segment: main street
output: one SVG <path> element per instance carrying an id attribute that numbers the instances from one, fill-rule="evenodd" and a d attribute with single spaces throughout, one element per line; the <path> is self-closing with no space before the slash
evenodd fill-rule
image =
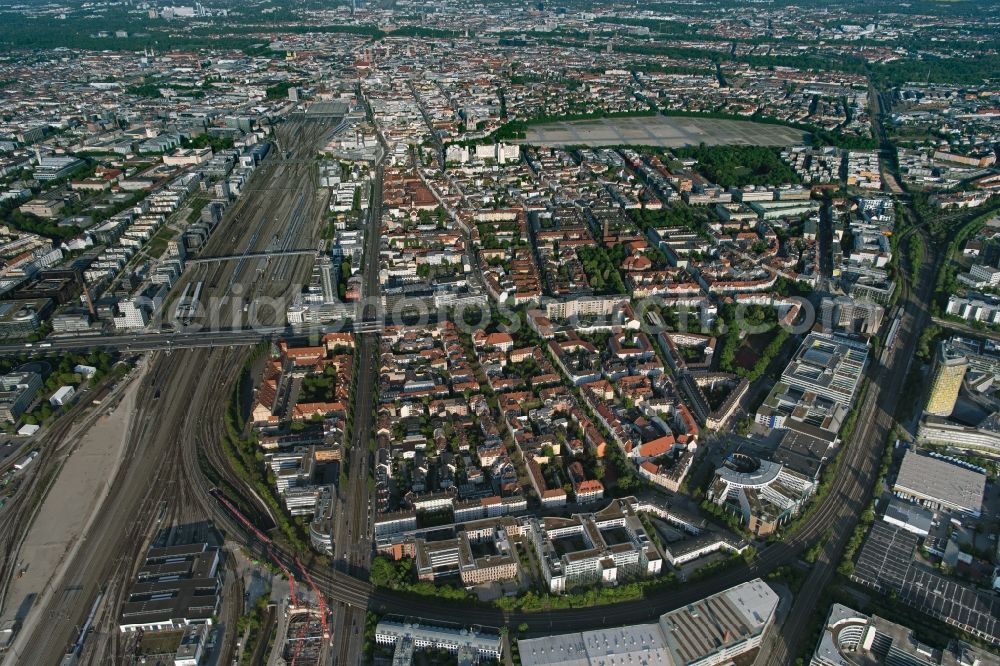
<path id="1" fill-rule="evenodd" d="M 337 521 L 333 537 L 334 568 L 363 580 L 367 579 L 372 550 L 371 540 L 374 514 L 373 503 L 369 487 L 370 459 L 369 441 L 372 434 L 373 408 L 378 377 L 379 340 L 376 332 L 359 333 L 356 341 L 354 410 L 349 444 L 345 454 L 347 461 L 346 488 L 340 487 L 338 514 L 344 518 Z M 367 304 L 362 315 L 363 322 L 377 322 L 382 316 L 376 304 L 379 298 L 379 255 L 384 167 L 379 163 L 374 179 L 365 234 L 363 266 L 363 297 Z M 360 664 L 366 611 L 364 604 L 339 603 L 335 610 L 335 628 L 333 636 L 337 648 L 335 663 L 349 665 Z"/>
<path id="2" fill-rule="evenodd" d="M 432 620 L 489 626 L 528 624 L 530 633 L 573 631 L 606 627 L 610 617 L 615 624 L 643 622 L 755 577 L 764 576 L 785 565 L 796 563 L 804 550 L 823 540 L 823 551 L 785 626 L 768 635 L 767 663 L 783 664 L 794 650 L 814 612 L 825 583 L 829 581 L 856 520 L 869 501 L 885 440 L 892 426 L 892 413 L 904 382 L 920 329 L 929 317 L 924 304 L 936 269 L 928 262 L 921 267 L 917 289 L 904 294 L 898 346 L 889 352 L 884 367 L 873 358 L 868 375 L 870 386 L 859 407 L 859 415 L 854 435 L 844 445 L 843 458 L 835 470 L 829 491 L 786 539 L 764 547 L 750 564 L 730 569 L 710 579 L 649 593 L 644 599 L 605 607 L 554 610 L 543 613 L 505 612 L 489 605 L 465 604 L 372 588 L 364 578 L 338 568 L 331 572 L 313 571 L 313 576 L 330 599 L 358 608 L 417 616 Z"/>
<path id="3" fill-rule="evenodd" d="M 921 268 L 916 288 L 904 294 L 898 344 L 887 355 L 884 366 L 873 358 L 868 371 L 869 388 L 858 409 L 857 426 L 835 470 L 829 491 L 788 537 L 764 548 L 748 566 L 735 568 L 711 579 L 685 585 L 678 589 L 650 593 L 644 600 L 607 607 L 550 611 L 544 614 L 508 613 L 484 605 L 470 606 L 371 588 L 367 583 L 350 576 L 352 569 L 313 574 L 330 597 L 355 607 L 368 603 L 375 611 L 401 613 L 445 621 L 496 626 L 527 623 L 531 632 L 569 631 L 605 626 L 610 615 L 615 623 L 641 622 L 757 576 L 764 576 L 782 566 L 795 563 L 806 548 L 823 541 L 822 554 L 783 629 L 768 635 L 767 663 L 786 663 L 801 639 L 807 622 L 811 619 L 825 584 L 829 581 L 857 518 L 869 501 L 883 446 L 892 426 L 892 417 L 918 337 L 929 316 L 925 305 L 933 283 L 935 267 L 927 261 Z"/>

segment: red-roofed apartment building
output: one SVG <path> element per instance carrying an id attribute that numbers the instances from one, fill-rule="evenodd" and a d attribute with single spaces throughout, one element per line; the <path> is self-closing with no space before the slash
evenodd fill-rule
<path id="1" fill-rule="evenodd" d="M 672 435 L 666 435 L 641 444 L 630 452 L 632 457 L 647 459 L 657 458 L 670 452 L 676 444 L 676 438 Z"/>
<path id="2" fill-rule="evenodd" d="M 547 484 L 539 463 L 532 455 L 526 457 L 526 466 L 531 483 L 543 507 L 563 506 L 567 503 L 567 497 L 566 493 L 562 488 L 552 489 L 548 489 Z"/>
<path id="3" fill-rule="evenodd" d="M 578 461 L 571 463 L 567 468 L 567 473 L 570 478 L 573 488 L 575 498 L 577 503 L 585 503 L 602 500 L 604 492 L 604 485 L 598 480 L 590 479 L 586 479 L 584 470 L 582 464 Z"/>

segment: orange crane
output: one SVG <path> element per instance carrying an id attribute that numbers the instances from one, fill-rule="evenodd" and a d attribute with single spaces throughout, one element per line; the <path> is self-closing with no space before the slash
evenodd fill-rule
<path id="1" fill-rule="evenodd" d="M 327 622 L 327 614 L 325 601 L 323 596 L 306 568 L 301 563 L 296 556 L 295 561 L 297 566 L 302 573 L 312 590 L 318 601 L 320 613 L 323 635 L 324 638 L 330 638 L 330 634 Z"/>
<path id="2" fill-rule="evenodd" d="M 266 546 L 267 553 L 271 560 L 273 560 L 289 580 L 291 603 L 293 607 L 298 607 L 294 576 L 281 559 L 276 556 L 272 547 L 273 543 L 271 539 L 264 534 L 229 501 L 217 488 L 213 488 L 211 494 L 218 500 L 248 529 Z"/>
<path id="3" fill-rule="evenodd" d="M 306 631 L 308 627 L 308 622 L 304 622 L 301 627 L 296 638 L 296 645 L 289 666 L 295 666 L 304 640 Z"/>
<path id="4" fill-rule="evenodd" d="M 268 556 L 276 563 L 289 581 L 291 607 L 298 608 L 298 603 L 294 576 L 289 568 L 273 549 L 273 542 L 245 517 L 217 488 L 213 488 L 211 494 L 222 503 L 228 510 L 266 546 Z M 306 569 L 304 568 L 297 557 L 293 560 L 297 568 L 303 573 L 317 598 L 319 600 L 320 614 L 324 638 L 329 638 L 329 632 L 326 619 L 325 600 Z M 296 646 L 289 666 L 295 666 L 308 626 L 308 621 L 302 625 L 296 638 Z"/>

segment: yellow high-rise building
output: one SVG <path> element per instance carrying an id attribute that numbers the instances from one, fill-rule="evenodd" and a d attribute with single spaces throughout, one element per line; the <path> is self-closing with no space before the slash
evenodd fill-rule
<path id="1" fill-rule="evenodd" d="M 930 392 L 925 410 L 928 414 L 945 417 L 950 416 L 954 408 L 968 364 L 967 358 L 942 342 L 939 346 L 932 375 Z"/>

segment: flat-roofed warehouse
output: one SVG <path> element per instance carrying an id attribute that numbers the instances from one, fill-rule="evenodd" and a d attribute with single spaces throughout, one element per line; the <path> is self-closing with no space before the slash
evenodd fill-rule
<path id="1" fill-rule="evenodd" d="M 762 579 L 755 579 L 661 616 L 658 622 L 552 636 L 518 641 L 522 666 L 590 666 L 594 664 L 631 664 L 653 666 L 679 666 L 696 663 L 700 666 L 731 663 L 734 658 L 758 647 L 764 633 L 773 621 L 779 597 Z"/>
<path id="2" fill-rule="evenodd" d="M 956 465 L 942 459 L 921 455 L 909 449 L 904 456 L 893 490 L 897 495 L 920 503 L 934 509 L 946 509 L 979 517 L 981 513 L 986 480 L 986 474 Z"/>
<path id="3" fill-rule="evenodd" d="M 179 628 L 193 624 L 211 624 L 213 616 L 217 614 L 220 598 L 220 582 L 217 575 L 220 557 L 219 549 L 204 543 L 150 548 L 122 608 L 119 629 L 124 632 L 140 629 L 150 631 Z"/>

